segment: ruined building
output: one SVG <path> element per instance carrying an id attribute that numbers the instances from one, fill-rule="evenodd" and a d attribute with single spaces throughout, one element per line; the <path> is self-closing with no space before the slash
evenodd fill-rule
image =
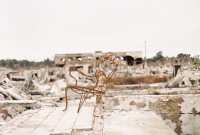
<path id="1" fill-rule="evenodd" d="M 105 53 L 100 51 L 96 51 L 95 53 L 85 53 L 67 54 L 55 54 L 55 59 L 54 57 L 55 64 L 57 67 L 61 67 L 65 66 L 69 67 L 74 66 L 77 68 L 79 68 L 83 69 L 83 72 L 87 73 L 91 73 L 93 68 L 95 67 L 96 60 L 103 55 L 105 55 Z M 119 60 L 120 58 L 120 61 L 121 65 L 126 66 L 131 66 L 138 65 L 143 63 L 142 52 L 140 51 L 133 51 L 131 52 L 114 52 L 114 53 Z"/>

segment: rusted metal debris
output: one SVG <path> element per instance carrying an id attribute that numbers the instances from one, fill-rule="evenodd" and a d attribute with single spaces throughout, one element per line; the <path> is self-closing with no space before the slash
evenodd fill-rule
<path id="1" fill-rule="evenodd" d="M 72 90 L 77 93 L 82 94 L 80 100 L 77 112 L 79 112 L 81 108 L 89 93 L 91 93 L 96 96 L 96 102 L 98 103 L 102 99 L 102 95 L 105 94 L 105 90 L 107 89 L 107 84 L 111 78 L 117 70 L 118 64 L 119 61 L 116 58 L 115 54 L 113 53 L 106 53 L 105 55 L 96 60 L 96 70 L 94 74 L 95 75 L 88 75 L 79 70 L 74 67 L 71 67 L 69 70 L 69 74 L 75 81 L 75 85 L 71 85 L 67 86 L 65 90 L 66 102 L 66 107 L 64 110 L 64 111 L 67 109 L 68 105 L 68 101 L 67 92 L 69 89 Z M 95 82 L 93 86 L 79 86 L 78 83 L 77 79 L 70 73 L 73 71 L 77 72 L 80 74 L 94 81 Z M 102 66 L 107 65 L 105 64 L 110 64 L 111 72 L 107 74 L 106 74 L 102 68 Z"/>

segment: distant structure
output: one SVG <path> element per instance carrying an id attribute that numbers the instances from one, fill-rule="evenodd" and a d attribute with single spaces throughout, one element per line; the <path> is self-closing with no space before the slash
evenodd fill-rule
<path id="1" fill-rule="evenodd" d="M 93 69 L 94 68 L 95 68 L 96 61 L 102 56 L 107 54 L 101 51 L 97 51 L 94 53 L 83 53 L 65 54 L 55 54 L 54 63 L 55 61 L 55 66 L 60 67 L 65 67 L 63 66 L 80 68 L 82 69 L 84 73 L 91 73 Z M 120 59 L 122 65 L 127 66 L 132 66 L 136 65 L 143 64 L 142 52 L 140 51 L 134 51 L 130 52 L 113 52 L 116 56 L 119 60 Z"/>
<path id="2" fill-rule="evenodd" d="M 175 61 L 173 72 L 173 77 L 175 77 L 180 69 L 181 69 L 181 63 L 180 65 L 177 59 Z"/>

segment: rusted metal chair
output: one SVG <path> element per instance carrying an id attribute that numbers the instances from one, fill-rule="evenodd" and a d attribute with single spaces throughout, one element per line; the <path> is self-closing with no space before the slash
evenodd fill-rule
<path id="1" fill-rule="evenodd" d="M 102 100 L 102 95 L 104 95 L 107 88 L 107 85 L 109 81 L 114 74 L 117 70 L 118 65 L 118 61 L 116 60 L 116 56 L 112 53 L 107 53 L 103 56 L 102 56 L 97 60 L 96 61 L 96 70 L 94 74 L 95 75 L 87 75 L 81 71 L 75 68 L 76 67 L 71 67 L 69 70 L 69 74 L 75 81 L 75 83 L 76 84 L 67 86 L 65 90 L 66 102 L 66 107 L 64 110 L 64 111 L 67 109 L 68 105 L 68 99 L 67 92 L 69 89 L 79 94 L 82 94 L 80 100 L 77 112 L 79 112 L 81 108 L 89 93 L 90 93 L 96 96 L 96 102 L 100 102 L 101 98 Z M 91 86 L 82 86 L 78 85 L 78 81 L 77 80 L 71 73 L 73 71 L 77 72 L 80 74 L 94 81 L 94 84 Z M 101 66 L 107 63 L 109 63 L 111 66 L 111 72 L 107 74 L 104 72 Z"/>

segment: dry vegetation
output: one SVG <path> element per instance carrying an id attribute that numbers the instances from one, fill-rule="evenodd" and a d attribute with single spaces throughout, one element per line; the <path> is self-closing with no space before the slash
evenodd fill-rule
<path id="1" fill-rule="evenodd" d="M 148 76 L 132 77 L 133 76 L 127 77 L 115 77 L 109 80 L 108 84 L 123 85 L 138 84 L 142 84 L 140 83 L 146 84 L 159 83 L 163 82 L 167 82 L 170 78 L 169 76 L 164 76 L 152 75 L 148 75 Z"/>

